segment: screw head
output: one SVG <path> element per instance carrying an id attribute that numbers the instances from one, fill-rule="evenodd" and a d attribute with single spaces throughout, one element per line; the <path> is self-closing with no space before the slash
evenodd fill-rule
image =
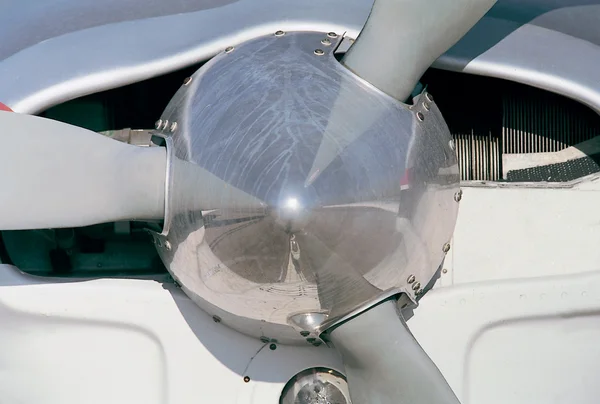
<path id="1" fill-rule="evenodd" d="M 414 275 L 410 275 L 407 279 L 407 282 L 410 284 L 414 283 L 416 278 L 415 277 Z"/>
<path id="2" fill-rule="evenodd" d="M 243 379 L 245 383 L 248 383 L 250 381 L 250 377 L 249 376 L 245 376 Z"/>
<path id="3" fill-rule="evenodd" d="M 429 103 L 425 102 L 423 103 L 423 107 L 426 111 L 430 111 L 431 108 Z"/>
<path id="4" fill-rule="evenodd" d="M 314 54 L 320 56 L 324 55 L 324 51 L 321 49 L 315 49 Z"/>
<path id="5" fill-rule="evenodd" d="M 225 53 L 231 53 L 235 48 L 233 46 L 229 46 L 225 49 Z"/>
<path id="6" fill-rule="evenodd" d="M 167 128 L 169 124 L 169 121 L 167 120 L 166 119 L 163 123 L 162 128 L 163 130 Z"/>
<path id="7" fill-rule="evenodd" d="M 419 111 L 420 112 L 416 112 L 418 113 L 416 114 L 419 121 L 424 121 L 424 117 L 425 118 L 423 113 Z"/>
<path id="8" fill-rule="evenodd" d="M 326 46 L 330 46 L 331 44 L 331 43 L 330 39 L 326 38 L 325 38 L 321 40 L 321 44 L 325 45 Z"/>
<path id="9" fill-rule="evenodd" d="M 275 32 L 275 36 L 279 37 L 285 35 L 285 32 L 281 30 L 279 30 Z"/>
<path id="10" fill-rule="evenodd" d="M 183 82 L 183 85 L 187 86 L 188 85 L 191 83 L 192 79 L 192 77 L 186 77 Z"/>
<path id="11" fill-rule="evenodd" d="M 337 36 L 337 33 L 333 32 L 330 32 L 326 35 L 330 38 L 337 38 L 338 34 Z"/>
<path id="12" fill-rule="evenodd" d="M 426 99 L 430 102 L 433 102 L 433 96 L 429 93 L 425 93 L 425 95 Z"/>
<path id="13" fill-rule="evenodd" d="M 170 127 L 170 132 L 175 132 L 177 128 L 178 125 L 177 122 L 173 122 Z"/>
<path id="14" fill-rule="evenodd" d="M 272 345 L 271 343 L 269 347 L 271 351 L 272 349 L 273 351 L 277 349 L 277 348 L 276 344 L 272 343 Z"/>
<path id="15" fill-rule="evenodd" d="M 444 268 L 442 271 L 442 273 L 446 274 L 448 271 L 448 269 Z"/>
<path id="16" fill-rule="evenodd" d="M 155 128 L 158 130 L 160 130 L 162 126 L 163 121 L 160 119 L 158 119 L 155 123 Z"/>
<path id="17" fill-rule="evenodd" d="M 450 248 L 450 244 L 448 243 L 444 244 L 444 245 L 442 249 L 444 253 L 445 253 L 449 252 Z"/>
<path id="18" fill-rule="evenodd" d="M 454 194 L 454 199 L 456 202 L 460 202 L 462 198 L 463 191 L 461 190 L 460 190 Z"/>
<path id="19" fill-rule="evenodd" d="M 421 288 L 421 284 L 418 282 L 417 282 L 413 284 L 412 289 L 415 291 L 419 290 Z"/>
<path id="20" fill-rule="evenodd" d="M 221 322 L 221 318 L 219 316 L 215 315 L 213 316 L 213 320 L 215 323 L 219 323 Z"/>
<path id="21" fill-rule="evenodd" d="M 453 139 L 449 141 L 449 146 L 452 151 L 455 151 L 456 147 L 455 141 Z"/>

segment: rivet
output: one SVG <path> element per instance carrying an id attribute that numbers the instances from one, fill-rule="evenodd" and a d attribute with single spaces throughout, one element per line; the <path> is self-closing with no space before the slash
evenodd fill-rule
<path id="1" fill-rule="evenodd" d="M 311 333 L 308 331 L 301 331 L 300 334 L 301 336 L 305 337 L 309 335 Z"/>
<path id="2" fill-rule="evenodd" d="M 186 86 L 190 84 L 192 80 L 192 77 L 186 77 L 183 82 L 184 85 Z"/>
<path id="3" fill-rule="evenodd" d="M 267 343 L 271 340 L 268 337 L 262 336 L 260 337 L 260 341 L 264 343 Z"/>
<path id="4" fill-rule="evenodd" d="M 233 46 L 229 46 L 225 49 L 225 53 L 231 53 L 234 49 L 234 47 Z"/>
<path id="5" fill-rule="evenodd" d="M 173 132 L 177 131 L 176 130 L 178 125 L 177 122 L 173 122 L 170 127 L 170 131 Z"/>
<path id="6" fill-rule="evenodd" d="M 418 291 L 419 290 L 421 286 L 419 282 L 417 282 L 413 284 L 412 288 L 414 291 Z"/>
<path id="7" fill-rule="evenodd" d="M 419 121 L 424 121 L 424 115 L 423 113 L 419 111 L 420 112 L 416 112 L 418 113 L 416 114 Z"/>
<path id="8" fill-rule="evenodd" d="M 248 383 L 250 381 L 250 377 L 249 376 L 245 376 L 243 379 L 245 383 Z"/>
<path id="9" fill-rule="evenodd" d="M 455 142 L 453 139 L 449 141 L 449 146 L 452 151 L 455 151 L 456 147 Z"/>
<path id="10" fill-rule="evenodd" d="M 410 284 L 414 283 L 416 278 L 415 277 L 414 275 L 410 275 L 407 280 L 408 283 Z"/>
<path id="11" fill-rule="evenodd" d="M 163 121 L 160 119 L 155 122 L 155 128 L 158 130 L 160 130 L 162 126 Z"/>
<path id="12" fill-rule="evenodd" d="M 442 273 L 446 274 L 448 271 L 448 269 L 444 268 L 442 271 Z"/>
<path id="13" fill-rule="evenodd" d="M 166 119 L 163 123 L 162 130 L 163 128 L 163 130 L 167 128 L 169 124 L 169 121 L 167 120 Z"/>
<path id="14" fill-rule="evenodd" d="M 165 248 L 170 251 L 172 247 L 170 242 L 167 239 L 164 244 Z"/>
<path id="15" fill-rule="evenodd" d="M 221 322 L 221 318 L 219 316 L 215 315 L 213 316 L 213 320 L 215 323 L 219 323 Z"/>
<path id="16" fill-rule="evenodd" d="M 423 108 L 427 111 L 431 110 L 430 109 L 430 104 L 426 102 L 423 103 Z"/>
<path id="17" fill-rule="evenodd" d="M 450 249 L 450 245 L 451 244 L 447 243 L 445 245 L 444 243 L 443 249 L 442 249 L 444 253 L 447 253 Z"/>
<path id="18" fill-rule="evenodd" d="M 314 54 L 319 56 L 324 55 L 324 51 L 321 49 L 315 49 Z"/>
<path id="19" fill-rule="evenodd" d="M 338 34 L 337 36 L 337 33 L 333 32 L 330 32 L 326 35 L 330 38 L 337 38 Z"/>
<path id="20" fill-rule="evenodd" d="M 277 346 L 277 345 L 273 343 L 272 344 L 271 343 L 269 347 L 270 349 L 271 350 L 276 350 Z"/>
<path id="21" fill-rule="evenodd" d="M 460 190 L 454 194 L 454 199 L 456 202 L 460 202 L 462 198 L 463 191 L 461 190 Z"/>
<path id="22" fill-rule="evenodd" d="M 329 46 L 331 45 L 331 41 L 327 38 L 321 40 L 321 44 L 326 45 L 324 46 Z"/>
<path id="23" fill-rule="evenodd" d="M 275 36 L 279 37 L 285 35 L 285 32 L 281 30 L 279 30 L 275 32 Z"/>
<path id="24" fill-rule="evenodd" d="M 426 99 L 430 102 L 433 102 L 433 97 L 430 93 L 426 93 L 425 95 Z"/>

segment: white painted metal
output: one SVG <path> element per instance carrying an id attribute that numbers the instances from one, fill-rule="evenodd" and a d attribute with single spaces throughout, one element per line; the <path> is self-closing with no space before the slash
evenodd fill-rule
<path id="1" fill-rule="evenodd" d="M 407 325 L 442 372 L 463 404 L 597 403 L 600 386 L 594 379 L 600 370 L 600 280 L 598 248 L 600 244 L 600 218 L 596 208 L 600 186 L 593 178 L 564 189 L 465 187 L 453 246 L 437 286 L 424 297 Z M 0 266 L 0 403 L 16 403 L 210 403 L 275 404 L 287 379 L 301 370 L 315 366 L 328 366 L 344 371 L 334 351 L 325 347 L 279 347 L 273 352 L 266 346 L 250 361 L 263 344 L 230 330 L 201 311 L 180 291 L 151 280 L 97 280 L 81 282 L 59 282 L 28 277 L 7 266 Z M 245 374 L 251 378 L 249 383 L 242 381 Z"/>

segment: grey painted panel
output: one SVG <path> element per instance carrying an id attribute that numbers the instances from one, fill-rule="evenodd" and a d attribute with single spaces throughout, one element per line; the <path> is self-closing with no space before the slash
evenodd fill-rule
<path id="1" fill-rule="evenodd" d="M 67 0 L 54 0 L 52 4 L 37 2 L 35 6 L 19 4 L 18 10 L 11 9 L 8 1 L 0 2 L 2 10 L 0 34 L 23 47 L 28 46 L 15 53 L 15 44 L 0 44 L 0 82 L 0 99 L 17 111 L 35 113 L 59 102 L 159 75 L 211 57 L 225 47 L 280 29 L 289 30 L 348 31 L 353 37 L 359 32 L 370 11 L 372 0 L 333 0 L 290 2 L 271 0 L 212 0 L 205 2 L 191 1 L 167 11 L 157 1 L 145 6 L 145 11 L 130 11 L 125 7 L 115 11 L 120 16 L 87 17 L 84 11 L 81 18 L 88 22 L 75 22 L 51 9 L 59 2 L 64 9 Z M 482 21 L 462 40 L 433 65 L 445 69 L 505 78 L 561 93 L 600 110 L 600 79 L 597 67 L 600 56 L 600 0 L 500 0 Z M 94 10 L 85 0 L 78 10 Z M 60 25 L 67 25 L 66 33 L 60 35 Z M 114 0 L 102 0 L 107 4 L 117 7 Z M 127 0 L 127 4 L 136 9 L 133 0 Z M 21 35 L 27 36 L 28 41 L 17 39 Z M 108 21 L 112 23 L 93 26 Z"/>
<path id="2" fill-rule="evenodd" d="M 366 20 L 371 6 L 370 1 L 358 0 L 330 0 L 295 2 L 284 2 L 276 0 L 241 0 L 221 7 L 174 15 L 108 24 L 78 31 L 45 40 L 21 51 L 0 62 L 0 96 L 4 102 L 18 112 L 36 113 L 54 104 L 83 95 L 123 85 L 155 76 L 207 59 L 227 46 L 281 29 L 286 30 L 349 31 L 356 35 Z"/>

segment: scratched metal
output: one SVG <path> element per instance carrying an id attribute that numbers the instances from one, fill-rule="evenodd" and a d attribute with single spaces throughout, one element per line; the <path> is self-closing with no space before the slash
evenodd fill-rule
<path id="1" fill-rule="evenodd" d="M 438 108 L 422 94 L 411 108 L 385 95 L 344 68 L 332 55 L 338 40 L 326 47 L 320 44 L 326 33 L 304 33 L 261 37 L 215 57 L 194 74 L 191 82 L 179 90 L 161 117 L 167 134 L 173 121 L 178 127 L 172 135 L 174 158 L 170 212 L 172 221 L 169 233 L 159 246 L 160 256 L 183 289 L 202 309 L 221 318 L 224 323 L 247 334 L 291 342 L 315 336 L 337 321 L 388 296 L 405 291 L 414 299 L 431 279 L 444 258 L 443 245 L 452 237 L 458 206 L 453 197 L 458 188 L 459 175 L 455 153 L 449 148 L 450 134 Z M 406 281 L 411 274 L 417 279 L 413 284 Z M 323 49 L 324 55 L 316 55 L 315 49 Z"/>

